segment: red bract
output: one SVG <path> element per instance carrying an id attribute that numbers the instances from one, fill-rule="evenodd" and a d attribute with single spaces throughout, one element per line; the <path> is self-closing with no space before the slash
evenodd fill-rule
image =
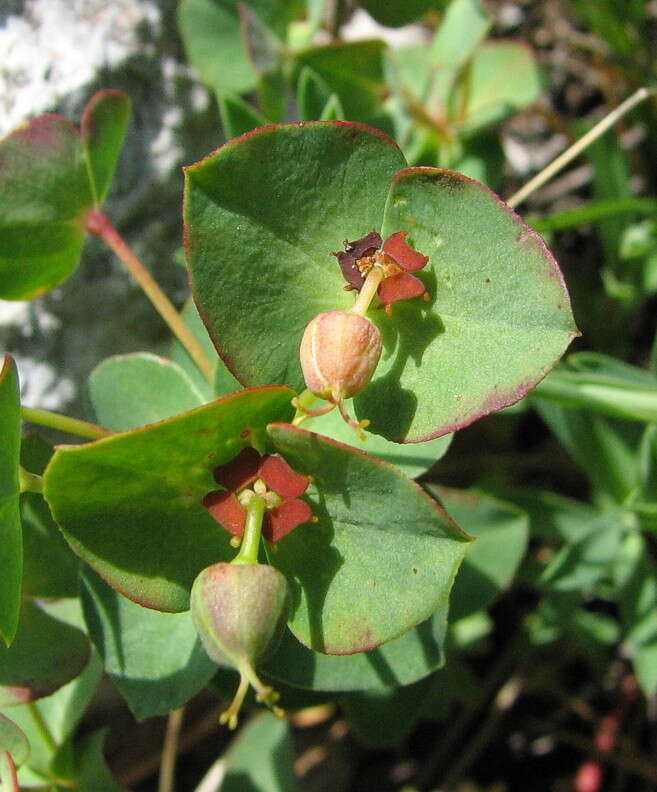
<path id="1" fill-rule="evenodd" d="M 262 531 L 264 537 L 272 542 L 277 542 L 299 525 L 312 519 L 312 511 L 308 503 L 299 499 L 309 486 L 309 478 L 294 471 L 280 455 L 261 455 L 253 448 L 247 447 L 231 461 L 214 469 L 214 479 L 225 489 L 209 492 L 202 501 L 213 517 L 227 530 L 237 536 L 243 536 L 246 519 L 246 510 L 238 498 L 238 494 L 259 478 L 266 486 L 268 491 L 275 493 L 281 501 L 277 505 L 267 507 L 264 517 Z"/>
<path id="2" fill-rule="evenodd" d="M 390 235 L 384 242 L 378 231 L 372 230 L 369 234 L 353 242 L 344 241 L 345 251 L 333 254 L 338 259 L 343 275 L 351 288 L 360 291 L 370 270 L 374 267 L 382 268 L 384 276 L 377 290 L 377 295 L 388 311 L 391 304 L 400 300 L 426 295 L 426 288 L 420 279 L 411 274 L 423 268 L 428 263 L 428 258 L 417 251 L 406 242 L 408 231 L 400 231 Z"/>

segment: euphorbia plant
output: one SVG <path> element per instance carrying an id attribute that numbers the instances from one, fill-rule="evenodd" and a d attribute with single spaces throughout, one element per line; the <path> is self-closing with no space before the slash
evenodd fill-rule
<path id="1" fill-rule="evenodd" d="M 355 691 L 418 680 L 440 666 L 449 594 L 470 540 L 439 502 L 398 468 L 419 474 L 437 454 L 435 440 L 521 398 L 547 373 L 576 333 L 561 273 L 540 237 L 485 187 L 457 173 L 433 168 L 408 168 L 398 145 L 382 133 L 360 124 L 332 122 L 265 127 L 229 143 L 186 171 L 185 212 L 187 258 L 196 305 L 221 357 L 236 379 L 232 385 L 197 327 L 198 339 L 144 273 L 101 207 L 125 128 L 126 98 L 115 92 L 92 98 L 81 133 L 58 117 L 40 118 L 0 143 L 3 176 L 13 195 L 0 206 L 0 227 L 13 229 L 2 258 L 4 297 L 33 297 L 63 280 L 75 264 L 86 230 L 102 237 L 140 279 L 208 381 L 199 385 L 190 359 L 180 366 L 149 356 L 118 357 L 101 365 L 91 377 L 91 393 L 100 426 L 24 408 L 23 417 L 81 435 L 93 442 L 42 449 L 41 468 L 27 454 L 21 469 L 17 368 L 7 357 L 0 380 L 1 431 L 7 449 L 1 472 L 3 550 L 14 575 L 2 578 L 0 628 L 8 648 L 0 650 L 0 703 L 13 704 L 37 698 L 79 674 L 88 654 L 85 628 L 132 706 L 143 716 L 179 705 L 206 683 L 214 667 L 194 653 L 195 636 L 189 622 L 190 592 L 195 623 L 212 660 L 235 664 L 243 680 L 225 719 L 233 726 L 248 682 L 273 706 L 273 695 L 253 669 L 259 661 L 266 675 L 302 689 Z M 40 608 L 44 590 L 21 578 L 21 527 L 17 509 L 21 491 L 47 502 L 48 537 L 54 548 L 62 536 L 85 566 L 82 575 L 84 619 L 65 624 Z M 174 627 L 183 636 L 172 651 L 196 657 L 193 665 L 181 663 L 175 688 L 160 678 L 162 696 L 146 708 L 125 678 L 126 661 L 142 664 L 145 647 L 125 647 L 118 663 L 105 636 L 121 633 L 121 621 L 145 624 L 162 643 Z M 362 430 L 372 420 L 362 451 L 354 433 L 316 417 L 315 394 L 356 413 Z M 27 648 L 43 634 L 66 639 L 55 668 Z M 327 386 L 304 388 L 301 357 L 315 363 Z M 342 347 L 331 336 L 334 316 L 349 317 Z M 14 230 L 50 222 L 52 236 L 36 238 Z M 351 318 L 366 329 L 365 345 L 354 344 Z M 33 182 L 28 164 L 35 155 L 45 188 Z M 75 236 L 61 253 L 55 231 Z M 289 629 L 276 652 L 274 644 L 285 616 Z M 338 367 L 324 366 L 335 342 Z M 302 345 L 307 325 L 320 335 Z M 146 401 L 133 390 L 150 384 Z"/>

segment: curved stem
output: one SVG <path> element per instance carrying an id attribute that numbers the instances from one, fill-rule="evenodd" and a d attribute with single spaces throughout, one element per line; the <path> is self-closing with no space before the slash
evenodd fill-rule
<path id="1" fill-rule="evenodd" d="M 158 784 L 158 792 L 174 792 L 175 765 L 176 761 L 178 745 L 178 740 L 182 724 L 184 712 L 184 707 L 171 711 L 168 717 L 160 765 L 160 770 Z"/>
<path id="2" fill-rule="evenodd" d="M 180 315 L 156 281 L 112 224 L 107 215 L 98 210 L 93 210 L 87 217 L 87 231 L 100 237 L 117 256 L 131 273 L 162 318 L 176 337 L 185 348 L 211 385 L 214 381 L 214 364 L 207 356 L 200 344 Z"/>
<path id="3" fill-rule="evenodd" d="M 62 415 L 54 412 L 21 406 L 21 418 L 26 421 L 55 429 L 61 431 L 94 440 L 104 438 L 115 433 L 103 427 L 92 423 Z"/>
<path id="4" fill-rule="evenodd" d="M 247 514 L 245 528 L 240 550 L 238 554 L 231 563 L 236 564 L 258 564 L 258 554 L 261 536 L 262 524 L 266 506 L 264 498 L 254 493 L 246 508 Z"/>
<path id="5" fill-rule="evenodd" d="M 657 88 L 642 87 L 607 115 L 569 148 L 555 159 L 506 201 L 509 206 L 515 208 L 540 187 L 548 181 L 626 114 L 643 101 L 648 98 L 657 94 Z"/>

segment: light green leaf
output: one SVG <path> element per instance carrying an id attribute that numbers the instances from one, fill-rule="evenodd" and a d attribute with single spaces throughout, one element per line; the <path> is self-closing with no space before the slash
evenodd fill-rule
<path id="1" fill-rule="evenodd" d="M 189 612 L 176 614 L 162 613 L 142 607 L 120 595 L 104 583 L 101 578 L 87 568 L 82 576 L 82 600 L 85 616 L 91 639 L 100 654 L 106 671 L 125 699 L 137 720 L 168 713 L 184 704 L 207 684 L 216 671 L 216 666 L 210 659 L 200 643 Z"/>
<path id="2" fill-rule="evenodd" d="M 205 399 L 184 371 L 175 363 L 148 353 L 135 353 L 127 355 L 117 355 L 105 360 L 94 369 L 89 378 L 89 387 L 92 404 L 99 423 L 109 429 L 124 431 L 160 421 L 203 404 Z"/>

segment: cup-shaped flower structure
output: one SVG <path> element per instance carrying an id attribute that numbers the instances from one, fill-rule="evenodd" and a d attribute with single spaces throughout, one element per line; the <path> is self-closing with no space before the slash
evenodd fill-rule
<path id="1" fill-rule="evenodd" d="M 406 240 L 408 232 L 403 230 L 394 233 L 384 240 L 376 230 L 372 230 L 369 234 L 352 242 L 344 240 L 345 251 L 332 254 L 337 258 L 343 275 L 348 284 L 347 288 L 362 291 L 371 272 L 376 279 L 376 294 L 388 313 L 392 310 L 391 306 L 395 302 L 421 296 L 426 300 L 428 297 L 424 283 L 414 274 L 428 264 L 429 258 L 415 250 Z"/>
<path id="2" fill-rule="evenodd" d="M 261 564 L 217 563 L 201 571 L 193 583 L 190 600 L 192 618 L 203 645 L 209 656 L 218 664 L 231 663 L 240 673 L 240 682 L 234 698 L 227 710 L 222 713 L 220 720 L 232 729 L 236 727 L 241 706 L 249 687 L 253 686 L 258 701 L 265 703 L 276 714 L 283 714 L 276 704 L 278 693 L 260 680 L 255 670 L 257 664 L 267 651 L 275 648 L 286 623 L 288 608 L 288 586 L 284 576 L 272 566 Z"/>
<path id="3" fill-rule="evenodd" d="M 238 538 L 244 533 L 249 498 L 256 492 L 264 498 L 265 504 L 262 532 L 266 539 L 274 543 L 279 541 L 292 530 L 303 523 L 311 521 L 313 517 L 310 505 L 298 497 L 304 494 L 309 484 L 309 478 L 294 471 L 280 455 L 260 455 L 254 448 L 246 447 L 231 461 L 214 469 L 214 479 L 224 489 L 211 491 L 205 496 L 203 503 L 212 515 L 224 528 Z"/>

